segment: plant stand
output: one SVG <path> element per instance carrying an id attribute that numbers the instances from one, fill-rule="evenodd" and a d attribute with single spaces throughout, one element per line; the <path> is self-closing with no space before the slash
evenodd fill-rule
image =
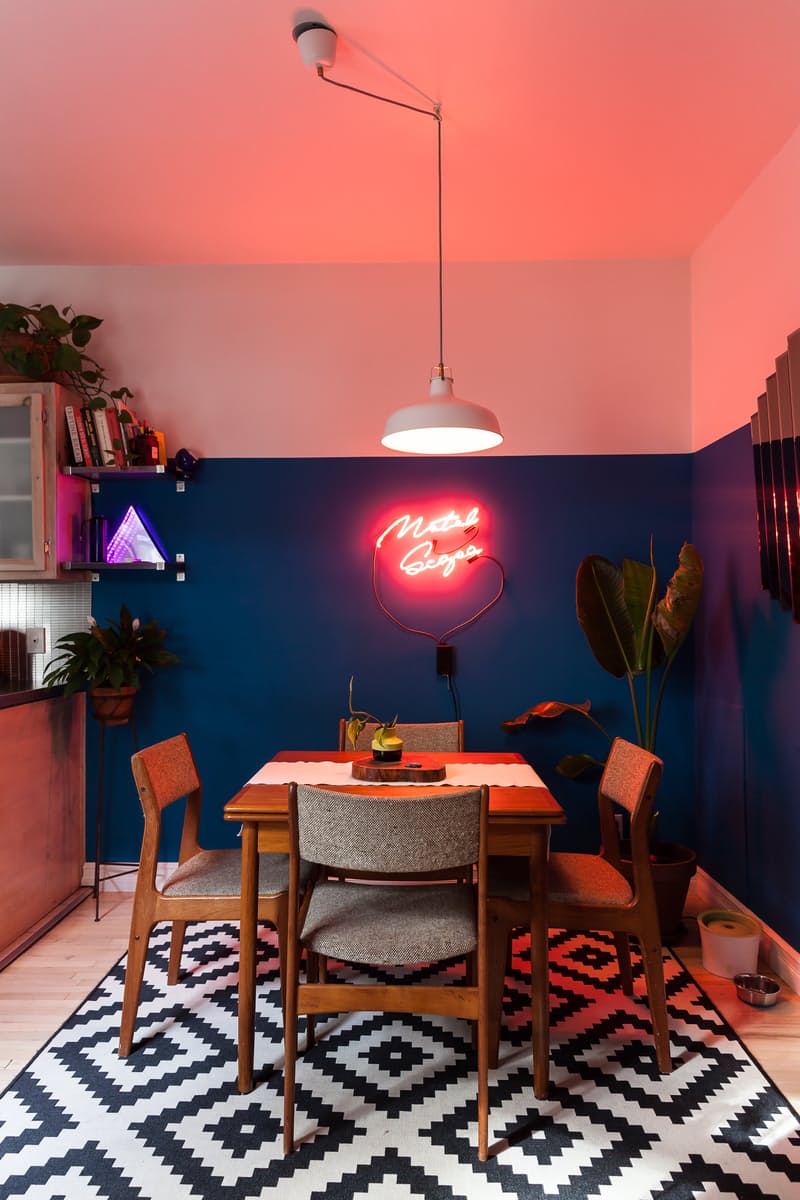
<path id="1" fill-rule="evenodd" d="M 101 716 L 93 709 L 93 715 L 100 725 L 100 739 L 99 743 L 95 854 L 93 892 L 95 903 L 95 922 L 99 921 L 100 871 L 100 861 L 102 833 L 105 738 L 106 727 L 130 724 L 134 750 L 138 750 L 135 722 L 132 714 L 123 718 L 118 715 Z M 108 880 L 136 872 L 138 865 L 104 876 L 102 881 Z"/>

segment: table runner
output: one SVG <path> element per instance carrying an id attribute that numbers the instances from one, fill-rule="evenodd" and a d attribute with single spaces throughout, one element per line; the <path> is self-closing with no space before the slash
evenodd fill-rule
<path id="1" fill-rule="evenodd" d="M 443 786 L 474 787 L 484 784 L 507 787 L 546 787 L 531 765 L 511 763 L 500 764 L 459 762 L 446 764 L 445 780 L 434 782 L 400 781 L 385 786 L 414 786 L 428 788 Z M 377 786 L 373 783 L 353 778 L 351 771 L 352 762 L 269 762 L 248 780 L 248 784 L 283 784 L 291 782 L 321 786 Z"/>

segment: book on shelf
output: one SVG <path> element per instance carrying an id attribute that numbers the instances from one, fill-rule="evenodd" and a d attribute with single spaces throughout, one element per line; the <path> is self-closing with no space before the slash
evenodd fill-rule
<path id="1" fill-rule="evenodd" d="M 117 414 L 123 448 L 128 462 L 132 460 L 134 453 L 134 443 L 142 428 L 141 424 L 132 409 L 127 405 L 123 399 L 115 397 L 114 404 Z"/>
<path id="2" fill-rule="evenodd" d="M 106 467 L 116 465 L 114 451 L 105 409 L 96 408 L 90 410 L 94 422 L 100 454 L 100 465 Z"/>
<path id="3" fill-rule="evenodd" d="M 87 466 L 92 466 L 92 461 L 91 452 L 82 416 L 80 409 L 74 409 L 75 421 L 83 458 L 83 464 Z"/>
<path id="4" fill-rule="evenodd" d="M 104 410 L 114 458 L 113 466 L 122 467 L 126 464 L 125 444 L 123 440 L 121 428 L 116 409 L 113 405 Z"/>
<path id="5" fill-rule="evenodd" d="M 100 466 L 102 463 L 96 431 L 91 409 L 86 405 L 81 408 L 80 412 L 89 448 L 90 458 L 90 464 L 94 466 Z"/>
<path id="6" fill-rule="evenodd" d="M 85 463 L 75 415 L 74 406 L 70 405 L 66 405 L 64 410 L 68 439 L 68 443 L 71 454 L 73 466 L 83 466 Z"/>

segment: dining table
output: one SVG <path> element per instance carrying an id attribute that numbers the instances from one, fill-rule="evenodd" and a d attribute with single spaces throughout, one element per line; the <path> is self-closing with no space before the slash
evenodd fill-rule
<path id="1" fill-rule="evenodd" d="M 446 768 L 441 783 L 366 783 L 352 778 L 352 763 L 370 760 L 363 752 L 284 750 L 273 755 L 224 806 L 224 820 L 241 824 L 241 898 L 238 1018 L 238 1089 L 243 1094 L 253 1089 L 255 1023 L 258 878 L 259 852 L 289 852 L 288 786 L 291 781 L 341 790 L 364 788 L 370 794 L 412 794 L 420 788 L 489 786 L 488 855 L 527 857 L 530 870 L 531 1002 L 534 1095 L 544 1100 L 549 1088 L 549 999 L 548 976 L 547 868 L 550 828 L 566 822 L 565 812 L 522 755 L 510 752 L 409 752 L 408 759 L 426 766 Z"/>

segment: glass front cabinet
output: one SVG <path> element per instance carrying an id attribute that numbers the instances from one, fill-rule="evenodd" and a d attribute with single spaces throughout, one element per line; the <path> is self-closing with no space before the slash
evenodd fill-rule
<path id="1" fill-rule="evenodd" d="M 59 464 L 66 461 L 66 428 L 64 414 L 64 393 L 56 383 L 0 383 L 0 581 L 16 581 L 54 579 L 60 576 L 59 563 L 74 557 L 74 548 L 79 545 L 83 523 L 88 516 L 88 484 L 83 480 L 60 474 Z"/>

